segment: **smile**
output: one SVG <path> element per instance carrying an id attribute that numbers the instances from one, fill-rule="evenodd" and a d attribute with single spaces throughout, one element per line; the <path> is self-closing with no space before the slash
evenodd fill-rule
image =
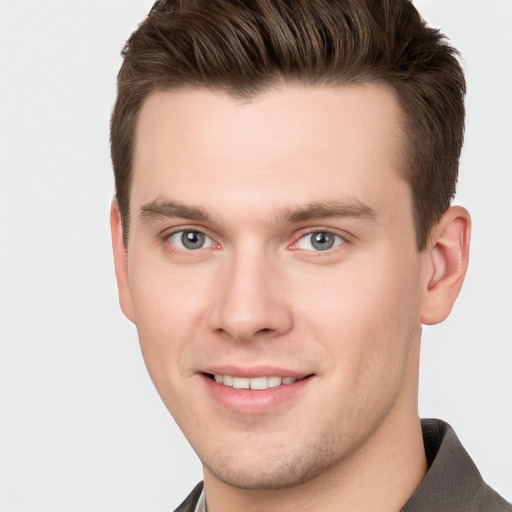
<path id="1" fill-rule="evenodd" d="M 230 369 L 215 368 L 201 373 L 203 382 L 210 395 L 223 409 L 242 414 L 264 414 L 278 407 L 292 406 L 307 389 L 314 385 L 315 374 L 297 373 L 283 369 L 271 368 Z"/>
<path id="2" fill-rule="evenodd" d="M 291 384 L 297 381 L 299 379 L 292 377 L 268 376 L 254 377 L 252 378 L 238 377 L 216 374 L 210 377 L 220 384 L 237 389 L 265 390 L 266 389 Z"/>

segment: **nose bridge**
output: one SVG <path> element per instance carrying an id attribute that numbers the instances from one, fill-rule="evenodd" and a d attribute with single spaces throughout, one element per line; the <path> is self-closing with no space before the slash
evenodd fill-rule
<path id="1" fill-rule="evenodd" d="M 266 249 L 253 244 L 248 243 L 231 252 L 224 261 L 216 279 L 216 290 L 211 319 L 211 325 L 214 330 L 223 332 L 240 341 L 249 340 L 256 335 L 266 333 L 282 334 L 288 331 L 292 325 L 292 313 L 284 295 L 280 291 L 280 282 L 285 279 L 279 261 L 267 253 Z"/>

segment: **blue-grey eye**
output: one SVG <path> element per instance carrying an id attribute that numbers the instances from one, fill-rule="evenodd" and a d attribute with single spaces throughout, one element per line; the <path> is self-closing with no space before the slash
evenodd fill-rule
<path id="1" fill-rule="evenodd" d="M 171 244 L 182 250 L 194 250 L 211 247 L 213 246 L 213 242 L 210 238 L 200 231 L 188 230 L 182 230 L 174 233 L 167 238 Z"/>
<path id="2" fill-rule="evenodd" d="M 297 247 L 304 250 L 325 251 L 338 246 L 344 243 L 344 239 L 340 236 L 331 232 L 325 231 L 317 231 L 319 232 L 309 233 L 300 238 L 297 243 Z"/>

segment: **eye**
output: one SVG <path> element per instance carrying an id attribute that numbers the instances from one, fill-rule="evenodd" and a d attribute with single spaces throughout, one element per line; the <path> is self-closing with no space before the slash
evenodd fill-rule
<path id="1" fill-rule="evenodd" d="M 184 250 L 194 250 L 213 247 L 215 245 L 212 239 L 200 231 L 190 230 L 182 230 L 171 234 L 166 238 L 170 243 L 179 249 Z"/>
<path id="2" fill-rule="evenodd" d="M 344 243 L 346 241 L 341 236 L 327 231 L 317 231 L 319 232 L 309 233 L 301 237 L 297 242 L 297 248 L 305 250 L 322 251 L 326 251 Z"/>

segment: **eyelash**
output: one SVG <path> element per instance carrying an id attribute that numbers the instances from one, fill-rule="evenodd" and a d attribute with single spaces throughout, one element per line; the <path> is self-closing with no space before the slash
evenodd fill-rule
<path id="1" fill-rule="evenodd" d="M 313 255 L 318 256 L 331 254 L 337 248 L 348 242 L 347 236 L 340 234 L 328 229 L 315 229 L 302 233 L 288 248 L 292 250 L 300 250 Z M 191 253 L 205 249 L 218 249 L 222 247 L 214 239 L 204 232 L 203 230 L 191 227 L 182 227 L 179 229 L 165 233 L 162 237 L 163 242 L 167 245 L 170 250 L 174 252 Z M 185 233 L 195 233 L 205 237 L 209 242 L 208 248 L 203 246 L 194 249 L 183 247 L 178 247 L 175 242 L 171 242 L 171 238 L 181 234 L 182 239 Z M 328 235 L 334 237 L 333 245 L 324 250 L 310 249 L 305 249 L 299 245 L 302 240 L 319 234 Z"/>

